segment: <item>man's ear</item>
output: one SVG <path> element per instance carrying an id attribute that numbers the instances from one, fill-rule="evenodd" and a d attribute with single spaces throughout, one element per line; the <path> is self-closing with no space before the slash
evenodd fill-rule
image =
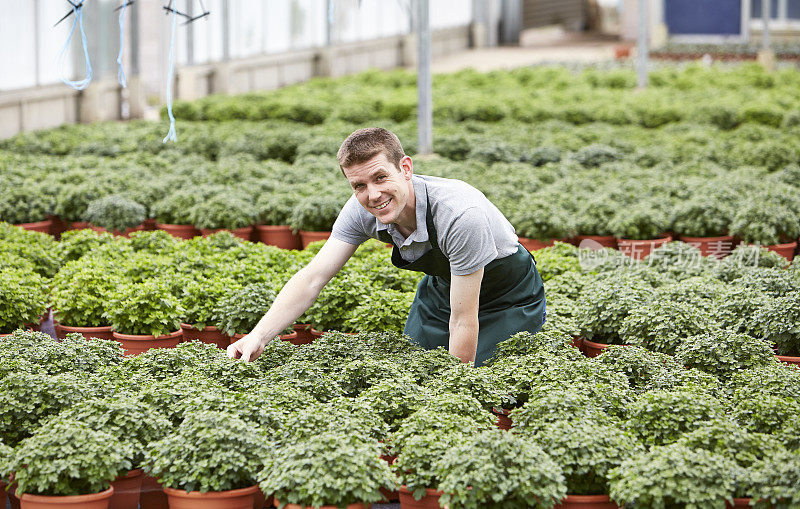
<path id="1" fill-rule="evenodd" d="M 413 174 L 413 164 L 412 159 L 408 156 L 404 156 L 400 161 L 400 166 L 399 168 L 404 175 L 406 180 L 410 180 Z"/>

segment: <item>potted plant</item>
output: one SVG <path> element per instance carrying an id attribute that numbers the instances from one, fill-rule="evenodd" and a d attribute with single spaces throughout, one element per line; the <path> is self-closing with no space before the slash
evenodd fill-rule
<path id="1" fill-rule="evenodd" d="M 389 378 L 380 381 L 360 393 L 356 399 L 375 411 L 389 427 L 390 432 L 396 431 L 404 420 L 424 405 L 429 393 L 409 379 L 403 378 Z"/>
<path id="2" fill-rule="evenodd" d="M 293 233 L 289 224 L 291 215 L 298 201 L 294 194 L 273 192 L 265 193 L 258 196 L 255 204 L 257 219 L 255 227 L 258 238 L 263 243 L 276 246 L 285 249 L 300 249 L 302 245 L 299 235 Z"/>
<path id="3" fill-rule="evenodd" d="M 55 207 L 55 201 L 54 197 L 44 192 L 40 183 L 33 179 L 26 179 L 11 186 L 4 186 L 0 200 L 0 220 L 20 226 L 27 230 L 50 234 L 53 229 L 52 215 Z"/>
<path id="4" fill-rule="evenodd" d="M 272 305 L 276 296 L 275 291 L 269 284 L 257 282 L 238 289 L 235 288 L 225 294 L 211 312 L 216 316 L 215 326 L 231 338 L 236 339 L 240 338 L 252 331 L 260 320 Z M 297 338 L 297 334 L 290 325 L 283 332 L 280 338 L 291 342 Z"/>
<path id="5" fill-rule="evenodd" d="M 441 374 L 439 378 L 431 381 L 426 384 L 433 396 L 444 394 L 451 394 L 468 395 L 478 400 L 486 411 L 490 411 L 494 408 L 509 408 L 512 403 L 510 396 L 511 388 L 505 381 L 497 377 L 493 371 L 485 367 L 475 368 L 466 363 L 460 363 Z"/>
<path id="6" fill-rule="evenodd" d="M 186 415 L 182 423 L 171 433 L 160 440 L 150 443 L 144 457 L 145 470 L 163 485 L 171 508 L 185 508 L 210 509 L 223 507 L 230 509 L 253 509 L 254 497 L 258 490 L 256 485 L 257 475 L 263 459 L 271 456 L 266 439 L 257 429 L 234 415 L 220 412 L 199 409 Z"/>
<path id="7" fill-rule="evenodd" d="M 678 346 L 675 353 L 675 359 L 685 366 L 697 368 L 714 375 L 724 381 L 740 370 L 766 366 L 775 362 L 771 345 L 765 341 L 757 339 L 745 334 L 719 330 L 705 333 L 689 337 Z"/>
<path id="8" fill-rule="evenodd" d="M 524 207 L 518 208 L 516 212 L 510 215 L 509 220 L 514 225 L 521 244 L 530 251 L 534 251 L 551 246 L 558 240 L 568 239 L 576 235 L 575 226 L 571 218 L 559 204 L 544 200 L 537 200 Z"/>
<path id="9" fill-rule="evenodd" d="M 364 509 L 371 503 L 383 500 L 382 488 L 392 491 L 397 489 L 396 480 L 387 463 L 380 459 L 378 442 L 366 441 L 362 436 L 337 432 L 324 432 L 310 439 L 284 445 L 265 458 L 263 470 L 258 474 L 261 490 L 265 493 L 274 494 L 276 507 L 292 509 L 308 508 L 329 509 L 344 507 L 348 509 Z M 347 478 L 346 484 L 340 481 Z"/>
<path id="10" fill-rule="evenodd" d="M 52 281 L 52 304 L 55 311 L 55 327 L 58 337 L 62 338 L 69 333 L 78 333 L 87 338 L 93 337 L 105 339 L 113 339 L 111 327 L 104 315 L 106 311 L 110 294 L 122 281 L 114 271 L 111 264 L 102 259 L 88 258 L 70 262 L 60 269 Z"/>
<path id="11" fill-rule="evenodd" d="M 679 236 L 680 240 L 698 248 L 703 256 L 711 256 L 720 259 L 730 254 L 734 246 L 735 240 L 734 236 L 727 233 L 734 215 L 734 209 L 730 204 L 711 193 L 694 194 L 689 200 L 679 202 L 673 210 L 672 222 L 672 230 Z"/>
<path id="12" fill-rule="evenodd" d="M 311 242 L 327 239 L 342 207 L 342 201 L 334 196 L 324 196 L 300 201 L 294 208 L 290 217 L 289 223 L 293 231 L 299 232 L 301 239 L 302 247 L 306 248 Z"/>
<path id="13" fill-rule="evenodd" d="M 637 506 L 661 509 L 672 507 L 703 507 L 724 509 L 727 502 L 732 503 L 735 489 L 732 473 L 736 470 L 736 465 L 727 457 L 715 454 L 702 449 L 692 449 L 680 444 L 654 447 L 647 453 L 631 457 L 609 473 L 609 485 L 611 498 L 619 503 L 631 503 Z"/>
<path id="14" fill-rule="evenodd" d="M 440 481 L 436 463 L 446 452 L 460 442 L 467 438 L 459 433 L 438 432 L 427 435 L 412 436 L 404 445 L 403 449 L 392 464 L 392 468 L 396 475 L 401 486 L 399 496 L 401 507 L 413 509 L 436 509 L 440 507 L 439 498 L 443 492 L 437 490 Z"/>
<path id="15" fill-rule="evenodd" d="M 643 259 L 653 250 L 672 240 L 671 236 L 664 233 L 668 225 L 668 217 L 661 207 L 662 205 L 653 201 L 642 201 L 632 206 L 620 209 L 608 225 L 616 237 L 620 251 L 634 259 Z"/>
<path id="16" fill-rule="evenodd" d="M 746 471 L 746 479 L 748 486 L 747 493 L 751 500 L 769 503 L 776 507 L 791 507 L 800 503 L 800 456 L 794 451 L 783 451 L 766 455 Z"/>
<path id="17" fill-rule="evenodd" d="M 88 229 L 89 225 L 85 218 L 89 203 L 98 198 L 112 194 L 116 190 L 112 183 L 100 175 L 94 175 L 81 182 L 63 186 L 57 196 L 54 211 L 55 215 L 69 226 L 69 230 Z"/>
<path id="18" fill-rule="evenodd" d="M 54 339 L 48 334 L 40 332 L 18 330 L 4 339 L 0 348 L 0 355 L 11 357 L 26 364 L 28 372 L 35 373 L 42 372 L 52 375 L 67 373 L 79 374 L 86 373 L 94 373 L 103 368 L 108 368 L 120 363 L 122 359 L 122 351 L 117 342 L 109 340 L 88 340 L 81 335 L 72 333 L 59 340 Z"/>
<path id="19" fill-rule="evenodd" d="M 561 470 L 554 460 L 537 445 L 519 436 L 497 429 L 492 429 L 470 436 L 466 440 L 449 449 L 436 463 L 436 474 L 441 480 L 438 487 L 443 493 L 440 498 L 440 505 L 454 509 L 495 509 L 510 507 L 553 508 L 566 494 L 566 485 Z"/>
<path id="20" fill-rule="evenodd" d="M 725 414 L 722 404 L 713 396 L 703 391 L 688 389 L 678 389 L 674 390 L 654 390 L 641 394 L 629 407 L 629 416 L 626 427 L 636 434 L 648 445 L 663 445 L 677 441 L 683 434 L 704 426 L 709 422 L 722 418 Z M 667 407 L 670 411 L 666 412 Z"/>
<path id="21" fill-rule="evenodd" d="M 663 353 L 650 351 L 638 346 L 623 346 L 612 346 L 604 350 L 602 355 L 595 357 L 593 361 L 625 375 L 628 379 L 630 388 L 638 393 L 642 393 L 652 389 L 654 384 L 673 383 L 677 384 L 679 379 L 677 374 L 685 371 L 685 367 L 674 359 L 674 357 Z"/>
<path id="22" fill-rule="evenodd" d="M 136 355 L 153 348 L 172 348 L 182 340 L 182 331 L 180 327 L 180 319 L 184 312 L 178 299 L 172 295 L 168 286 L 163 280 L 149 279 L 141 283 L 121 283 L 110 295 L 104 316 L 112 325 L 114 339 L 120 342 L 128 355 Z"/>
<path id="23" fill-rule="evenodd" d="M 763 305 L 754 312 L 748 326 L 748 333 L 762 338 L 769 344 L 773 346 L 779 360 L 795 364 L 800 364 L 800 325 L 798 325 L 798 317 L 800 317 L 800 299 L 796 291 L 792 290 L 780 297 L 766 300 Z"/>
<path id="24" fill-rule="evenodd" d="M 38 274 L 25 269 L 6 268 L 0 271 L 0 287 L 4 289 L 0 297 L 0 335 L 9 334 L 18 328 L 27 328 L 34 325 L 38 327 L 40 318 L 47 309 L 47 284 L 44 278 Z"/>
<path id="25" fill-rule="evenodd" d="M 59 507 L 65 504 L 88 509 L 106 509 L 113 491 L 109 484 L 121 472 L 130 469 L 130 463 L 126 458 L 127 448 L 110 434 L 103 431 L 94 430 L 79 421 L 63 419 L 57 419 L 30 437 L 25 439 L 15 448 L 10 461 L 4 463 L 5 475 L 14 474 L 14 481 L 23 507 Z"/>
<path id="26" fill-rule="evenodd" d="M 230 335 L 214 325 L 220 321 L 220 317 L 215 312 L 220 301 L 224 300 L 227 294 L 237 291 L 240 287 L 236 281 L 230 278 L 211 276 L 191 279 L 182 286 L 181 305 L 185 311 L 181 327 L 185 341 L 198 340 L 225 349 L 230 343 Z"/>
<path id="27" fill-rule="evenodd" d="M 609 227 L 610 222 L 616 214 L 618 206 L 606 196 L 601 195 L 587 198 L 577 211 L 575 218 L 575 228 L 578 234 L 575 238 L 576 245 L 582 248 L 594 249 L 601 247 L 617 249 L 617 241 Z"/>
<path id="28" fill-rule="evenodd" d="M 178 238 L 189 239 L 200 235 L 200 231 L 193 225 L 192 210 L 207 197 L 201 188 L 190 186 L 179 188 L 152 204 L 151 208 L 156 221 L 156 227 Z"/>
<path id="29" fill-rule="evenodd" d="M 781 255 L 789 261 L 792 261 L 797 245 L 797 240 L 800 235 L 800 225 L 797 212 L 787 205 L 776 200 L 771 200 L 764 196 L 757 196 L 742 203 L 737 210 L 730 225 L 730 233 L 736 236 L 746 243 L 760 245 Z"/>
<path id="30" fill-rule="evenodd" d="M 126 235 L 134 231 L 143 229 L 142 223 L 146 218 L 146 208 L 140 204 L 123 195 L 110 195 L 91 201 L 87 207 L 85 219 L 92 225 L 101 229 L 100 231 L 108 231 L 118 235 Z"/>
<path id="31" fill-rule="evenodd" d="M 348 319 L 352 316 L 351 312 L 368 298 L 367 296 L 379 293 L 383 290 L 373 283 L 367 275 L 354 272 L 345 272 L 334 277 L 323 289 L 314 303 L 307 311 L 304 316 L 312 323 L 312 327 L 318 331 L 333 330 L 343 330 Z"/>
<path id="32" fill-rule="evenodd" d="M 78 421 L 92 430 L 105 432 L 117 439 L 125 446 L 125 459 L 131 466 L 128 471 L 120 475 L 111 482 L 114 492 L 110 500 L 110 506 L 114 509 L 137 509 L 144 472 L 141 468 L 145 449 L 148 444 L 167 435 L 171 429 L 171 422 L 154 408 L 132 396 L 86 400 L 62 412 L 55 420 L 65 419 Z M 49 427 L 51 423 L 44 423 L 43 428 Z"/>
<path id="33" fill-rule="evenodd" d="M 230 193 L 220 192 L 211 194 L 208 198 L 194 206 L 191 213 L 192 224 L 200 230 L 204 237 L 219 230 L 227 230 L 243 240 L 250 240 L 255 220 L 255 209 L 250 202 L 239 196 L 231 196 Z"/>
<path id="34" fill-rule="evenodd" d="M 603 425 L 590 420 L 581 422 L 556 422 L 545 425 L 530 438 L 544 450 L 551 452 L 551 457 L 561 467 L 565 480 L 568 494 L 559 507 L 566 509 L 617 509 L 618 505 L 610 501 L 608 494 L 608 472 L 628 458 L 645 453 L 645 448 L 634 436 L 618 427 L 611 425 Z"/>
<path id="35" fill-rule="evenodd" d="M 619 333 L 625 344 L 638 345 L 651 350 L 673 355 L 682 343 L 689 337 L 710 331 L 714 331 L 717 327 L 705 312 L 692 303 L 677 301 L 668 297 L 658 296 L 641 307 L 632 310 L 624 320 Z"/>
<path id="36" fill-rule="evenodd" d="M 342 332 L 395 332 L 402 333 L 415 294 L 411 292 L 402 292 L 390 289 L 385 289 L 379 292 L 367 294 L 362 302 L 349 313 L 349 318 L 343 322 Z"/>
<path id="37" fill-rule="evenodd" d="M 88 228 L 81 230 L 72 230 L 62 233 L 59 241 L 57 245 L 62 259 L 64 263 L 77 260 L 94 249 L 114 241 L 114 237 L 108 233 L 102 232 L 96 232 Z"/>

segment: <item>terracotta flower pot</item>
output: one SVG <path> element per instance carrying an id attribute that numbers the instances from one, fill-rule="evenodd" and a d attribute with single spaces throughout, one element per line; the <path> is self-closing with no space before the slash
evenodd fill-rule
<path id="1" fill-rule="evenodd" d="M 679 240 L 698 248 L 703 256 L 712 256 L 719 259 L 729 255 L 734 247 L 735 241 L 735 236 L 705 237 L 691 237 L 681 236 Z"/>
<path id="2" fill-rule="evenodd" d="M 233 234 L 234 236 L 244 240 L 250 241 L 252 237 L 253 229 L 252 225 L 245 227 L 231 230 L 222 228 L 216 229 L 200 228 L 200 231 L 203 237 L 206 237 L 220 231 L 227 231 Z"/>
<path id="3" fill-rule="evenodd" d="M 0 482 L 0 489 L 2 492 L 2 497 L 0 497 L 0 502 L 2 502 L 2 506 L 3 508 L 7 507 L 6 502 L 6 497 L 12 509 L 20 509 L 21 504 L 20 499 L 16 496 L 15 491 L 15 486 L 13 483 L 9 485 Z"/>
<path id="4" fill-rule="evenodd" d="M 255 225 L 256 235 L 259 241 L 265 244 L 275 246 L 284 249 L 302 249 L 302 242 L 299 234 L 294 234 L 289 225 Z"/>
<path id="5" fill-rule="evenodd" d="M 266 497 L 264 493 L 259 489 L 254 494 L 253 509 L 273 508 L 273 496 Z"/>
<path id="6" fill-rule="evenodd" d="M 312 342 L 317 338 L 311 332 L 311 324 L 294 324 L 293 327 L 294 331 L 298 334 L 296 341 L 298 342 L 295 344 L 307 344 Z"/>
<path id="7" fill-rule="evenodd" d="M 137 355 L 145 352 L 152 348 L 173 348 L 182 341 L 183 335 L 183 331 L 179 330 L 169 334 L 156 337 L 152 335 L 135 335 L 123 334 L 113 331 L 113 338 L 121 343 L 125 351 L 125 356 Z"/>
<path id="8" fill-rule="evenodd" d="M 84 221 L 73 221 L 75 222 L 70 222 L 68 225 L 68 230 L 76 230 L 89 229 L 90 227 L 89 223 Z"/>
<path id="9" fill-rule="evenodd" d="M 188 491 L 164 487 L 164 491 L 167 496 L 170 509 L 252 509 L 254 504 L 254 495 L 260 488 L 256 485 L 245 488 L 214 492 L 206 492 Z"/>
<path id="10" fill-rule="evenodd" d="M 157 224 L 155 218 L 148 218 L 143 221 L 142 225 L 145 231 L 154 231 L 158 229 L 156 225 Z"/>
<path id="11" fill-rule="evenodd" d="M 95 338 L 111 340 L 114 339 L 111 326 L 93 327 L 77 327 L 67 326 L 54 321 L 54 327 L 58 338 L 63 339 L 68 333 L 79 333 L 88 339 Z"/>
<path id="12" fill-rule="evenodd" d="M 87 223 L 88 224 L 88 228 L 98 233 L 111 233 L 116 236 L 127 237 L 132 233 L 138 231 L 144 231 L 145 229 L 144 223 L 141 224 L 135 227 L 125 229 L 124 232 L 116 231 L 110 231 L 104 228 Z"/>
<path id="13" fill-rule="evenodd" d="M 156 223 L 156 228 L 159 230 L 165 231 L 174 237 L 188 240 L 200 235 L 200 230 L 191 225 L 182 225 L 166 224 Z"/>
<path id="14" fill-rule="evenodd" d="M 651 253 L 652 251 L 673 240 L 671 236 L 667 235 L 656 239 L 643 240 L 619 239 L 617 241 L 619 249 L 622 253 L 634 259 L 639 260 L 643 259 Z"/>
<path id="15" fill-rule="evenodd" d="M 601 354 L 606 349 L 612 345 L 602 343 L 598 343 L 591 341 L 586 338 L 583 338 L 582 343 L 583 349 L 583 353 L 588 357 L 592 358 L 597 356 Z"/>
<path id="16" fill-rule="evenodd" d="M 324 331 L 321 331 L 317 330 L 312 327 L 310 330 L 310 334 L 316 339 L 320 337 L 324 334 Z"/>
<path id="17" fill-rule="evenodd" d="M 139 505 L 140 495 L 144 474 L 143 470 L 139 469 L 135 469 L 129 471 L 124 475 L 118 477 L 110 483 L 114 491 L 109 503 L 109 509 L 137 509 Z"/>
<path id="18" fill-rule="evenodd" d="M 557 239 L 552 239 L 544 241 L 522 237 L 518 237 L 519 242 L 523 245 L 523 247 L 529 251 L 534 251 L 548 247 L 552 247 Z"/>
<path id="19" fill-rule="evenodd" d="M 426 489 L 426 495 L 419 500 L 416 500 L 406 486 L 404 485 L 400 487 L 399 494 L 400 505 L 401 509 L 440 509 L 439 498 L 443 493 L 443 492 L 432 489 Z"/>
<path id="20" fill-rule="evenodd" d="M 795 252 L 797 249 L 798 242 L 794 241 L 789 243 L 761 246 L 771 251 L 775 252 L 779 254 L 791 262 L 793 260 Z"/>
<path id="21" fill-rule="evenodd" d="M 499 429 L 506 430 L 510 430 L 513 426 L 510 414 L 511 411 L 508 409 L 504 409 L 496 407 L 492 409 L 492 413 L 497 416 L 497 420 L 496 424 Z"/>
<path id="22" fill-rule="evenodd" d="M 310 506 L 302 506 L 295 504 L 286 504 L 283 509 L 339 509 L 338 506 L 327 505 L 323 505 L 318 507 L 314 506 L 313 508 Z M 371 504 L 356 503 L 352 504 L 348 504 L 345 509 L 370 509 Z M 274 499 L 273 505 L 276 507 L 280 507 L 280 503 L 278 499 Z"/>
<path id="23" fill-rule="evenodd" d="M 51 217 L 47 219 L 42 221 L 27 223 L 22 223 L 14 225 L 24 229 L 28 231 L 32 231 L 50 234 L 54 233 L 53 232 L 53 221 Z"/>
<path id="24" fill-rule="evenodd" d="M 800 365 L 800 357 L 776 355 L 776 359 L 787 364 Z"/>
<path id="25" fill-rule="evenodd" d="M 53 508 L 68 509 L 107 509 L 114 490 L 112 486 L 108 489 L 102 492 L 88 495 L 64 496 L 45 496 L 26 494 L 22 494 L 20 498 L 22 509 L 49 509 Z"/>
<path id="26" fill-rule="evenodd" d="M 622 507 L 611 501 L 608 495 L 567 495 L 565 499 L 564 499 L 554 507 L 561 509 L 618 509 Z"/>
<path id="27" fill-rule="evenodd" d="M 581 248 L 588 249 L 592 249 L 596 250 L 602 248 L 608 248 L 617 249 L 617 239 L 613 236 L 583 235 L 578 235 L 574 240 L 575 245 Z"/>
<path id="28" fill-rule="evenodd" d="M 574 336 L 572 341 L 570 343 L 572 346 L 576 348 L 582 352 L 583 350 L 583 346 L 584 338 L 581 336 Z"/>
<path id="29" fill-rule="evenodd" d="M 212 326 L 207 326 L 200 330 L 196 329 L 192 324 L 181 323 L 181 328 L 183 332 L 183 340 L 186 341 L 198 340 L 204 343 L 215 345 L 222 349 L 226 349 L 230 342 L 230 337 L 217 328 Z"/>
<path id="30" fill-rule="evenodd" d="M 310 231 L 300 230 L 299 232 L 301 240 L 302 248 L 305 249 L 312 242 L 323 240 L 326 240 L 330 237 L 331 233 L 330 231 Z"/>
<path id="31" fill-rule="evenodd" d="M 733 504 L 726 502 L 726 508 L 735 509 L 740 509 L 751 508 L 750 504 L 751 498 L 733 498 Z"/>
<path id="32" fill-rule="evenodd" d="M 617 45 L 613 47 L 614 53 L 614 57 L 617 59 L 625 59 L 630 57 L 631 51 L 631 45 Z"/>
<path id="33" fill-rule="evenodd" d="M 156 478 L 148 475 L 145 475 L 142 482 L 140 497 L 140 509 L 169 509 L 167 497 L 161 485 Z"/>

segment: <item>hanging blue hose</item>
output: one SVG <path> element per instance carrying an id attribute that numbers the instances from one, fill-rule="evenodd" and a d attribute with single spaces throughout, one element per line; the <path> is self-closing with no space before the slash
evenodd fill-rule
<path id="1" fill-rule="evenodd" d="M 171 38 L 169 58 L 169 70 L 167 84 L 167 108 L 170 121 L 170 128 L 168 133 L 163 140 L 163 144 L 169 141 L 177 142 L 177 138 L 175 126 L 175 119 L 172 110 L 172 85 L 174 69 L 174 49 L 175 43 L 176 17 L 175 8 L 172 9 L 171 32 Z"/>
<path id="2" fill-rule="evenodd" d="M 116 61 L 118 65 L 118 81 L 124 89 L 126 86 L 126 77 L 122 62 L 124 43 L 124 28 L 126 8 L 129 2 L 124 2 L 121 8 L 119 16 L 120 42 L 119 52 Z"/>
<path id="3" fill-rule="evenodd" d="M 93 75 L 88 50 L 86 38 L 83 25 L 83 1 L 79 4 L 72 4 L 74 18 L 72 27 L 68 37 L 58 57 L 58 65 L 61 81 L 70 86 L 76 90 L 82 90 L 86 88 L 92 80 Z M 79 25 L 85 60 L 86 76 L 84 79 L 76 81 L 69 80 L 62 71 L 64 56 L 70 44 L 76 25 Z"/>

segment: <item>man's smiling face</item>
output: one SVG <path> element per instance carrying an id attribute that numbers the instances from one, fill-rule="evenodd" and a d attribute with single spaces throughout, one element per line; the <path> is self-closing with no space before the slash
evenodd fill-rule
<path id="1" fill-rule="evenodd" d="M 411 180 L 412 172 L 411 159 L 407 156 L 402 159 L 399 168 L 389 161 L 383 153 L 379 153 L 366 162 L 342 169 L 359 203 L 383 224 L 396 223 L 402 212 L 411 205 L 411 213 L 413 218 L 413 204 L 409 204 L 409 196 L 411 192 Z"/>

